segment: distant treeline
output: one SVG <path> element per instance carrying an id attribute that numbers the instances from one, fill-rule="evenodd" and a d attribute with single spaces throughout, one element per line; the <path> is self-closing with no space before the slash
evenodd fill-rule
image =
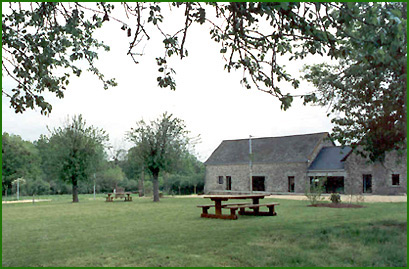
<path id="1" fill-rule="evenodd" d="M 16 193 L 18 180 L 19 184 L 20 195 L 65 194 L 72 194 L 72 184 L 55 175 L 49 161 L 50 156 L 54 156 L 51 151 L 56 150 L 44 136 L 33 142 L 23 140 L 20 136 L 12 134 L 2 133 L 2 195 L 12 195 Z M 110 160 L 105 148 L 103 160 L 87 180 L 78 181 L 78 192 L 84 194 L 93 193 L 95 187 L 97 193 L 111 192 L 116 188 L 123 188 L 127 191 L 138 192 L 144 195 L 152 195 L 152 177 L 138 162 L 137 151 L 132 148 L 128 150 L 119 149 L 112 153 Z M 175 173 L 161 173 L 159 180 L 159 190 L 165 194 L 190 194 L 203 192 L 205 171 L 203 163 L 191 154 L 186 154 Z"/>

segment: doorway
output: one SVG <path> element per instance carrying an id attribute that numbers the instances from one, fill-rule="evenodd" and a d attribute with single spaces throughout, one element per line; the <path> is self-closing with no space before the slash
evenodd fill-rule
<path id="1" fill-rule="evenodd" d="M 364 174 L 363 177 L 363 193 L 372 193 L 372 175 L 370 174 Z"/>
<path id="2" fill-rule="evenodd" d="M 231 190 L 231 176 L 226 176 L 226 190 Z"/>
<path id="3" fill-rule="evenodd" d="M 252 179 L 252 190 L 255 191 L 265 191 L 265 177 L 263 176 L 253 176 Z"/>
<path id="4" fill-rule="evenodd" d="M 328 193 L 339 193 L 343 194 L 344 192 L 344 177 L 335 177 L 337 176 L 331 177 L 332 176 L 328 177 L 325 183 L 324 184 L 325 192 Z"/>
<path id="5" fill-rule="evenodd" d="M 294 192 L 295 190 L 295 183 L 294 176 L 289 176 L 288 179 L 288 192 Z"/>

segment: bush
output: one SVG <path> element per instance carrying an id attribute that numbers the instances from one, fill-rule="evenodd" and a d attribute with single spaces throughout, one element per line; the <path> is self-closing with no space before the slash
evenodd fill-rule
<path id="1" fill-rule="evenodd" d="M 145 179 L 144 184 L 144 194 L 145 196 L 149 196 L 153 195 L 153 183 L 150 181 L 146 181 Z"/>
<path id="2" fill-rule="evenodd" d="M 326 180 L 326 178 L 316 178 L 318 179 L 313 179 L 311 183 L 307 183 L 307 185 L 305 189 L 305 195 L 312 205 L 316 205 L 317 204 L 325 198 L 321 196 L 324 191 L 324 184 Z"/>
<path id="3" fill-rule="evenodd" d="M 31 179 L 27 179 L 26 182 L 26 184 L 22 185 L 25 187 L 22 189 L 22 193 L 25 195 L 42 195 L 49 194 L 50 192 L 50 184 L 47 182 L 41 179 L 37 179 L 33 180 Z"/>
<path id="4" fill-rule="evenodd" d="M 341 199 L 340 194 L 336 193 L 331 193 L 330 198 L 331 202 L 337 204 L 341 202 Z"/>
<path id="5" fill-rule="evenodd" d="M 131 179 L 129 179 L 125 178 L 125 179 L 120 182 L 119 182 L 118 186 L 123 188 L 126 190 L 124 191 L 129 191 L 134 192 L 138 191 L 138 184 L 137 180 Z"/>
<path id="6" fill-rule="evenodd" d="M 68 183 L 58 179 L 49 182 L 51 191 L 51 194 L 72 194 L 72 185 L 71 185 Z"/>
<path id="7" fill-rule="evenodd" d="M 79 181 L 78 184 L 78 193 L 83 194 L 89 194 L 93 193 L 93 188 L 94 184 L 93 182 L 85 181 Z M 72 188 L 72 185 L 71 186 Z"/>

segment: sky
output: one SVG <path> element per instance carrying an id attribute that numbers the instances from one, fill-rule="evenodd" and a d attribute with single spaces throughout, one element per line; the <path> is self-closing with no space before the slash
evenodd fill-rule
<path id="1" fill-rule="evenodd" d="M 176 71 L 176 90 L 158 88 L 156 79 L 158 75 L 155 57 L 162 56 L 163 52 L 160 36 L 151 35 L 151 39 L 144 48 L 144 55 L 136 65 L 127 54 L 129 40 L 120 28 L 122 25 L 112 20 L 97 31 L 96 36 L 112 48 L 109 53 L 101 51 L 96 65 L 107 78 L 115 78 L 119 86 L 104 90 L 101 82 L 93 74 L 85 73 L 79 78 L 73 76 L 62 100 L 45 93 L 45 98 L 54 106 L 49 116 L 41 115 L 39 109 L 26 111 L 22 114 L 16 114 L 10 107 L 9 99 L 2 95 L 2 131 L 19 135 L 25 140 L 33 141 L 38 139 L 41 134 L 49 134 L 47 126 L 52 129 L 60 126 L 70 117 L 77 114 L 82 114 L 88 124 L 107 130 L 112 147 L 128 149 L 133 145 L 125 139 L 125 134 L 141 119 L 148 121 L 156 119 L 165 112 L 171 113 L 184 121 L 192 136 L 200 136 L 200 142 L 195 147 L 195 155 L 204 162 L 223 140 L 242 139 L 252 137 L 267 137 L 292 135 L 331 131 L 332 125 L 326 115 L 328 108 L 308 105 L 304 107 L 301 100 L 295 99 L 291 108 L 286 111 L 280 110 L 280 101 L 268 94 L 258 91 L 254 88 L 247 90 L 240 83 L 242 72 L 228 73 L 224 68 L 225 62 L 220 53 L 220 45 L 210 39 L 208 26 L 195 25 L 189 30 L 185 47 L 189 50 L 189 56 L 182 60 L 171 57 L 171 65 Z M 301 61 L 287 63 L 289 73 L 297 76 L 301 75 L 300 71 L 305 63 L 321 62 L 326 60 L 315 56 Z M 314 87 L 303 80 L 299 89 L 293 90 L 290 85 L 282 84 L 283 90 L 298 94 L 314 91 Z M 164 24 L 173 27 L 183 26 L 183 22 L 175 20 L 175 16 L 170 17 L 172 21 L 167 21 L 166 15 Z M 4 89 L 12 88 L 12 82 L 3 76 L 2 85 Z"/>

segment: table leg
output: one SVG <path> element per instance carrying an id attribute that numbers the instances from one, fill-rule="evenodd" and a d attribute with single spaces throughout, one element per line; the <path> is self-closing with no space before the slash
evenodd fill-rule
<path id="1" fill-rule="evenodd" d="M 209 207 L 203 207 L 202 210 L 202 215 L 208 215 L 208 211 Z"/>
<path id="2" fill-rule="evenodd" d="M 254 211 L 254 215 L 258 215 L 259 213 L 259 207 L 256 207 L 252 210 Z"/>
<path id="3" fill-rule="evenodd" d="M 236 214 L 235 213 L 237 209 L 233 208 L 230 209 L 231 216 L 233 219 L 237 218 Z"/>
<path id="4" fill-rule="evenodd" d="M 269 210 L 269 214 L 273 216 L 277 215 L 276 214 L 274 207 L 274 204 L 273 206 L 269 206 L 268 208 Z"/>
<path id="5" fill-rule="evenodd" d="M 221 215 L 222 213 L 221 200 L 215 200 L 215 214 L 217 215 Z"/>

